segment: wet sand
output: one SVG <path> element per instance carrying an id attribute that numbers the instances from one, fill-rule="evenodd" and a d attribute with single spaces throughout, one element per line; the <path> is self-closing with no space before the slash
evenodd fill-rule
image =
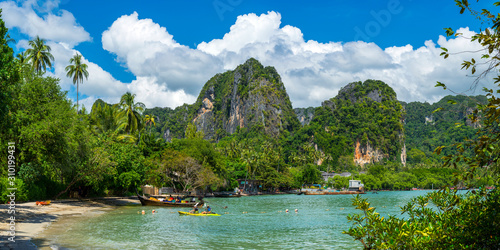
<path id="1" fill-rule="evenodd" d="M 0 204 L 0 234 L 1 240 L 0 245 L 0 249 L 38 249 L 31 240 L 46 229 L 53 223 L 63 216 L 77 215 L 83 215 L 90 212 L 97 211 L 105 211 L 114 209 L 118 206 L 131 205 L 141 205 L 137 198 L 110 197 L 79 201 L 75 199 L 52 201 L 50 205 L 46 206 L 37 206 L 35 202 L 31 202 L 16 204 L 15 209 L 15 214 L 9 214 L 9 205 L 5 204 Z M 15 217 L 15 242 L 8 241 L 11 233 L 9 224 L 11 215 Z M 43 243 L 43 240 L 37 239 L 37 244 Z"/>

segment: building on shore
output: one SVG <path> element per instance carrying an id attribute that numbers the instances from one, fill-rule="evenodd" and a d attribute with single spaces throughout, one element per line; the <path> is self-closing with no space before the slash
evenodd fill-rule
<path id="1" fill-rule="evenodd" d="M 362 184 L 360 180 L 349 180 L 349 189 L 347 190 L 352 191 L 364 191 L 364 184 Z"/>
<path id="2" fill-rule="evenodd" d="M 334 176 L 346 177 L 350 177 L 352 174 L 349 172 L 345 172 L 338 174 L 340 173 L 333 173 L 335 172 L 330 173 L 322 171 L 321 170 L 321 175 L 323 180 L 326 182 L 327 182 L 329 178 L 334 178 Z"/>
<path id="3" fill-rule="evenodd" d="M 254 180 L 246 179 L 248 180 L 242 179 L 237 179 L 238 185 L 239 190 L 246 192 L 259 192 L 262 186 L 260 185 L 260 181 L 258 180 Z"/>

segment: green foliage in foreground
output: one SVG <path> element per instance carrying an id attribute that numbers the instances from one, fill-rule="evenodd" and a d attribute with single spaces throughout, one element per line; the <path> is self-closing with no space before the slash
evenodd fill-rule
<path id="1" fill-rule="evenodd" d="M 377 213 L 375 207 L 370 207 L 370 203 L 358 195 L 353 200 L 353 206 L 362 211 L 362 214 L 349 215 L 348 220 L 354 224 L 349 230 L 344 232 L 362 243 L 365 249 L 488 249 L 497 249 L 500 242 L 500 192 L 498 188 L 491 191 L 484 189 L 477 191 L 472 191 L 466 194 L 461 194 L 447 188 L 437 192 L 431 192 L 426 195 L 414 198 L 400 209 L 405 218 L 398 218 L 394 216 L 384 217 Z"/>
<path id="2" fill-rule="evenodd" d="M 304 184 L 321 183 L 320 171 L 361 171 L 353 162 L 353 151 L 356 140 L 365 145 L 369 143 L 391 157 L 383 166 L 367 166 L 368 174 L 358 175 L 368 189 L 408 189 L 412 187 L 428 188 L 449 185 L 454 170 L 427 168 L 429 149 L 408 148 L 409 163 L 420 169 L 403 168 L 397 159 L 404 141 L 402 120 L 404 112 L 393 91 L 387 84 L 372 80 L 349 84 L 338 97 L 325 102 L 324 106 L 317 109 L 316 115 L 310 126 L 300 128 L 278 74 L 272 67 L 263 67 L 254 59 L 249 60 L 247 65 L 238 68 L 238 74 L 248 73 L 248 78 L 242 78 L 237 89 L 243 103 L 260 92 L 264 104 L 282 112 L 271 120 L 267 111 L 261 111 L 266 119 L 265 125 L 257 122 L 230 135 L 223 128 L 232 102 L 230 93 L 233 83 L 235 71 L 217 75 L 205 88 L 214 87 L 215 134 L 216 144 L 201 139 L 205 136 L 191 122 L 200 107 L 203 94 L 195 105 L 184 105 L 173 110 L 166 108 L 145 109 L 144 105 L 135 101 L 133 93 L 125 93 L 119 104 L 109 105 L 98 99 L 88 115 L 83 109 L 80 114 L 59 85 L 59 79 L 44 76 L 45 69 L 50 66 L 50 51 L 39 38 L 40 49 L 46 52 L 45 64 L 41 61 L 33 67 L 33 56 L 28 63 L 23 53 L 14 60 L 13 51 L 7 44 L 8 31 L 0 19 L 0 145 L 15 141 L 17 173 L 17 201 L 64 197 L 82 187 L 88 195 L 127 195 L 141 185 L 172 186 L 179 191 L 194 190 L 231 190 L 238 186 L 237 179 L 259 180 L 263 191 L 283 190 L 300 187 Z M 0 193 L 7 193 L 6 168 L 1 168 Z M 474 184 L 493 184 L 493 176 L 485 172 L 483 177 Z M 347 187 L 347 178 L 336 177 L 331 184 L 336 187 Z M 278 123 L 282 129 L 269 133 L 262 133 L 262 129 L 277 128 Z M 491 158 L 499 152 L 482 147 Z M 0 150 L 0 162 L 5 162 L 6 150 Z M 459 150 L 444 148 L 443 153 Z M 468 128 L 465 134 L 469 135 L 474 131 Z M 169 144 L 163 140 L 162 136 L 168 138 Z"/>
<path id="3" fill-rule="evenodd" d="M 465 194 L 460 194 L 447 188 L 440 191 L 430 193 L 425 196 L 415 198 L 402 208 L 402 214 L 406 217 L 398 218 L 392 216 L 386 219 L 376 212 L 367 200 L 359 197 L 353 198 L 353 205 L 363 214 L 349 215 L 348 219 L 354 224 L 349 230 L 344 232 L 362 243 L 366 249 L 378 248 L 383 249 L 498 249 L 500 245 L 500 132 L 500 99 L 493 94 L 500 90 L 486 89 L 488 101 L 486 105 L 479 105 L 468 117 L 472 123 L 482 120 L 484 125 L 478 129 L 474 137 L 465 139 L 450 146 L 441 146 L 435 149 L 436 154 L 444 153 L 446 148 L 455 148 L 454 152 L 442 157 L 445 161 L 442 167 L 450 167 L 459 168 L 461 164 L 466 166 L 457 177 L 454 182 L 455 186 L 461 182 L 469 186 L 480 168 L 492 177 L 493 185 L 497 187 L 490 191 L 484 188 L 479 191 L 472 191 Z M 488 65 L 487 69 L 478 76 L 475 83 L 489 72 L 496 72 L 495 84 L 500 88 L 500 77 L 498 73 L 500 62 L 498 55 L 500 42 L 500 15 L 494 14 L 487 10 L 476 11 L 471 8 L 467 0 L 454 0 L 461 9 L 461 13 L 468 11 L 479 20 L 491 24 L 490 28 L 472 36 L 471 42 L 477 42 L 484 48 L 482 57 L 483 61 L 473 59 L 463 62 L 462 67 L 475 74 L 477 65 Z M 451 55 L 446 48 L 442 48 L 444 59 Z M 447 35 L 456 35 L 452 29 L 447 28 Z M 447 88 L 445 84 L 439 82 L 436 86 Z M 495 2 L 493 6 L 500 6 L 500 2 Z"/>

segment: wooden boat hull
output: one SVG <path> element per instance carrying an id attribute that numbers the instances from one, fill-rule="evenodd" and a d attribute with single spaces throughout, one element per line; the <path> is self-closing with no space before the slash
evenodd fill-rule
<path id="1" fill-rule="evenodd" d="M 350 195 L 359 194 L 365 194 L 364 192 L 354 191 L 343 191 L 335 192 L 321 191 L 317 192 L 313 191 L 307 191 L 303 193 L 306 195 L 345 195 L 352 194 Z"/>
<path id="2" fill-rule="evenodd" d="M 214 192 L 213 197 L 222 198 L 236 198 L 241 197 L 241 194 L 239 193 L 235 194 L 237 193 L 215 193 Z"/>
<path id="3" fill-rule="evenodd" d="M 179 215 L 197 216 L 220 216 L 219 214 L 213 213 L 208 214 L 196 213 L 192 213 L 180 211 L 178 211 Z"/>
<path id="4" fill-rule="evenodd" d="M 171 202 L 166 202 L 154 200 L 152 200 L 144 196 L 138 195 L 137 195 L 140 201 L 143 206 L 154 206 L 173 207 L 192 207 L 197 204 L 199 205 L 199 206 L 204 204 L 203 200 L 201 200 L 197 202 L 177 203 Z"/>

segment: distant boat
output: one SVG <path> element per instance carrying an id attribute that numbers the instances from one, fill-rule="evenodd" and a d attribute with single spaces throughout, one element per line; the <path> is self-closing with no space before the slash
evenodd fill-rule
<path id="1" fill-rule="evenodd" d="M 237 198 L 242 196 L 241 193 L 229 192 L 213 192 L 213 197 L 226 198 Z"/>
<path id="2" fill-rule="evenodd" d="M 143 206 L 155 206 L 176 207 L 192 207 L 196 205 L 200 206 L 204 204 L 204 202 L 201 198 L 198 202 L 191 202 L 193 201 L 185 202 L 175 202 L 161 201 L 154 198 L 148 198 L 148 197 L 137 194 L 137 196 Z"/>
<path id="3" fill-rule="evenodd" d="M 302 192 L 306 195 L 337 195 L 354 194 L 365 194 L 365 192 L 363 191 L 344 191 L 326 190 L 319 190 L 317 191 L 308 191 Z"/>
<path id="4" fill-rule="evenodd" d="M 364 187 L 360 180 L 349 180 L 349 186 L 348 191 L 339 191 L 327 189 L 308 190 L 302 192 L 306 195 L 335 195 L 356 194 L 365 194 Z"/>

